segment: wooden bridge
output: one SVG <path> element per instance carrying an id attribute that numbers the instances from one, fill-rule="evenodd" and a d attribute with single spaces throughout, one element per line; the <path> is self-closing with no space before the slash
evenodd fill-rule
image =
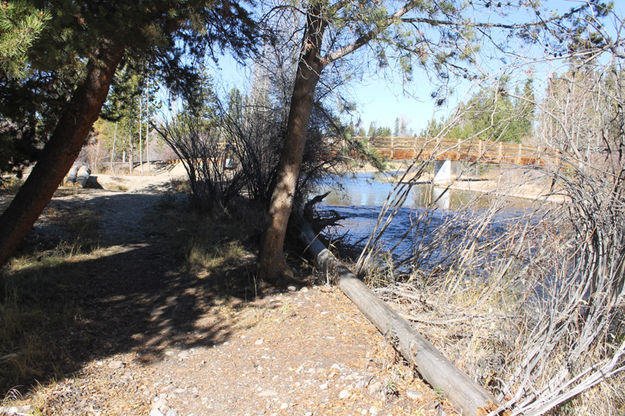
<path id="1" fill-rule="evenodd" d="M 543 165 L 556 162 L 559 158 L 555 152 L 545 148 L 533 147 L 515 143 L 508 143 L 477 140 L 469 140 L 442 138 L 398 137 L 354 137 L 353 139 L 367 142 L 378 154 L 391 160 L 409 160 L 413 159 L 426 160 L 477 162 L 495 164 L 505 163 L 519 165 Z"/>

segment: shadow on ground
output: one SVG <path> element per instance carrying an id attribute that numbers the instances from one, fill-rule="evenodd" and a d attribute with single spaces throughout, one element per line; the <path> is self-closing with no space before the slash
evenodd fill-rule
<path id="1" fill-rule="evenodd" d="M 76 255 L 55 262 L 40 258 L 25 266 L 5 273 L 0 281 L 1 312 L 0 332 L 6 339 L 0 344 L 0 392 L 4 395 L 9 389 L 19 385 L 21 393 L 27 392 L 34 382 L 45 384 L 53 379 L 69 375 L 81 369 L 86 362 L 130 351 L 136 352 L 139 360 L 147 362 L 160 359 L 169 347 L 185 349 L 202 346 L 210 346 L 227 341 L 232 331 L 231 312 L 255 299 L 259 293 L 254 281 L 255 260 L 248 258 L 235 265 L 216 265 L 209 277 L 202 278 L 183 269 L 168 236 L 150 229 L 142 235 L 138 230 L 128 229 L 110 235 L 106 244 L 91 252 Z M 155 195 L 137 194 L 133 195 L 122 194 L 93 198 L 87 204 L 109 211 L 114 215 L 124 216 L 123 206 L 143 206 L 146 210 L 153 206 Z M 70 213 L 72 207 L 63 202 L 55 204 Z M 281 289 L 265 287 L 265 293 Z"/>

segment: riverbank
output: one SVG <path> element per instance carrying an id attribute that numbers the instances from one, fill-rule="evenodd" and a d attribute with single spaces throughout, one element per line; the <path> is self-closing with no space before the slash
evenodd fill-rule
<path id="1" fill-rule="evenodd" d="M 477 174 L 467 171 L 452 175 L 449 182 L 437 184 L 441 188 L 449 187 L 449 189 L 482 193 L 500 196 L 526 199 L 561 204 L 568 200 L 567 196 L 563 194 L 558 186 L 552 188 L 551 180 L 539 170 L 520 167 L 489 167 L 483 173 Z M 408 174 L 403 181 L 419 184 L 431 184 L 434 176 L 432 172 L 426 172 L 418 177 Z M 393 174 L 385 177 L 382 173 L 380 181 L 395 182 L 402 179 L 403 174 Z M 393 166 L 398 168 L 401 166 Z"/>

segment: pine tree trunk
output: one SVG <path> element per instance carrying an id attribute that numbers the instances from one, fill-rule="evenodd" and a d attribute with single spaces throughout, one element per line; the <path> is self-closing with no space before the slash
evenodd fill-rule
<path id="1" fill-rule="evenodd" d="M 149 122 L 150 124 L 149 118 L 149 114 L 146 123 L 146 159 L 147 169 L 149 173 L 150 171 L 150 139 Z"/>
<path id="2" fill-rule="evenodd" d="M 60 119 L 49 141 L 46 145 L 39 160 L 9 206 L 0 217 L 0 265 L 6 263 L 48 203 L 64 177 L 77 157 L 88 134 L 99 113 L 108 93 L 109 87 L 118 64 L 123 54 L 123 48 L 102 49 L 97 57 L 90 58 L 88 65 L 86 79 L 74 92 L 72 98 Z"/>
<path id="3" fill-rule="evenodd" d="M 268 281 L 278 281 L 285 273 L 287 269 L 284 257 L 283 249 L 288 221 L 290 216 L 305 145 L 309 121 L 313 106 L 315 90 L 323 65 L 319 58 L 325 24 L 318 10 L 311 10 L 307 15 L 306 34 L 303 41 L 302 52 L 297 70 L 293 93 L 291 99 L 285 142 L 281 155 L 276 184 L 273 191 L 268 212 L 268 222 L 261 249 L 259 261 L 259 278 Z"/>

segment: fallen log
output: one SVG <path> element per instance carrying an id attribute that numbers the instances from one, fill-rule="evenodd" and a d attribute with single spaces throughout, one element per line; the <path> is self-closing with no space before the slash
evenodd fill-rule
<path id="1" fill-rule="evenodd" d="M 339 262 L 317 237 L 309 224 L 301 219 L 297 223 L 300 238 L 304 243 L 319 269 L 326 273 L 332 273 L 338 276 L 338 285 L 341 290 L 377 328 L 409 362 L 413 364 L 421 376 L 435 389 L 443 393 L 447 398 L 463 415 L 474 416 L 486 415 L 499 407 L 493 396 L 463 373 L 428 341 L 413 329 L 408 322 L 381 300 L 359 279 L 346 267 Z"/>

